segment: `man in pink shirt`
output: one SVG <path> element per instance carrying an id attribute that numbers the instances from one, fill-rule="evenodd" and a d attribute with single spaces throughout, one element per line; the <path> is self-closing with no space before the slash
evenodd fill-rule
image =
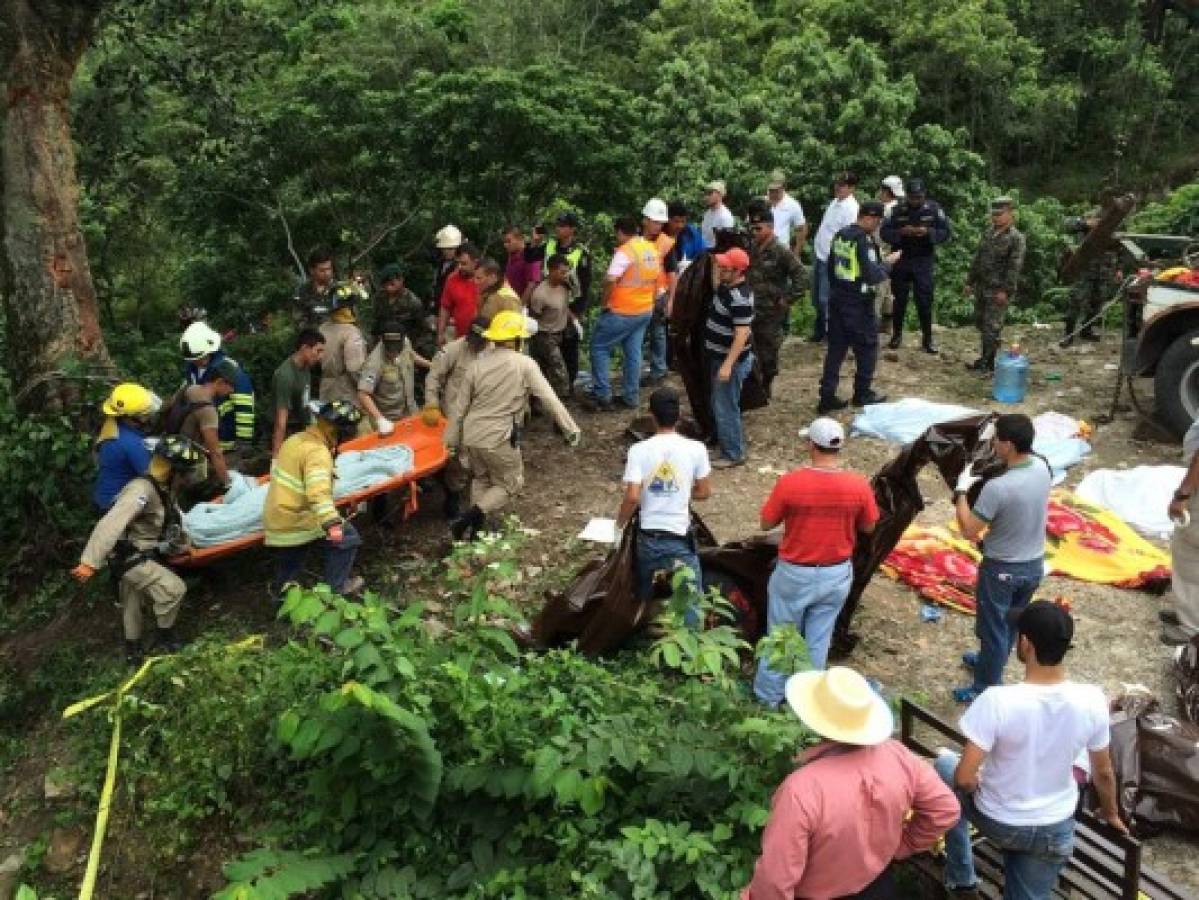
<path id="1" fill-rule="evenodd" d="M 776 791 L 753 879 L 740 900 L 831 900 L 835 898 L 864 898 L 888 900 L 897 896 L 891 873 L 891 863 L 929 849 L 960 816 L 960 803 L 930 766 L 891 737 L 893 722 L 890 708 L 855 670 L 836 666 L 827 670 L 796 673 L 786 682 L 786 699 L 802 723 L 826 740 L 802 753 L 800 766 Z"/>

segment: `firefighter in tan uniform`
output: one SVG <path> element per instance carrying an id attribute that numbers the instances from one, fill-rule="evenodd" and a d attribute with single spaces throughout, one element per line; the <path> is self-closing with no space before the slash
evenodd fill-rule
<path id="1" fill-rule="evenodd" d="M 475 536 L 484 525 L 485 517 L 502 509 L 523 488 L 523 461 L 520 446 L 520 425 L 531 397 L 536 397 L 551 414 L 569 446 L 577 446 L 581 437 L 580 430 L 541 372 L 536 362 L 520 352 L 520 342 L 530 336 L 521 313 L 505 311 L 498 313 L 483 336 L 496 346 L 483 352 L 470 367 L 449 414 L 445 437 L 445 444 L 452 452 L 461 448 L 472 477 L 470 508 L 452 524 L 452 533 L 456 540 Z"/>
<path id="2" fill-rule="evenodd" d="M 459 393 L 467 371 L 488 344 L 483 334 L 489 323 L 480 317 L 474 320 L 468 333 L 444 345 L 433 358 L 425 383 L 425 405 L 421 415 L 423 423 L 433 428 L 442 420 L 442 409 L 450 410 Z M 446 518 L 451 521 L 459 517 L 461 496 L 469 486 L 469 475 L 456 455 L 452 456 L 439 475 L 445 492 L 443 511 Z"/>
<path id="3" fill-rule="evenodd" d="M 142 660 L 143 603 L 151 605 L 157 622 L 157 646 L 166 653 L 178 650 L 181 644 L 172 631 L 187 587 L 181 578 L 160 561 L 187 548 L 174 498 L 185 481 L 204 476 L 204 453 L 196 444 L 184 437 L 173 435 L 162 438 L 155 446 L 147 472 L 125 484 L 108 511 L 95 526 L 71 576 L 84 583 L 108 562 L 117 581 L 123 615 L 126 659 L 132 665 Z"/>
<path id="4" fill-rule="evenodd" d="M 348 283 L 339 285 L 331 291 L 330 297 L 333 308 L 328 321 L 319 328 L 325 339 L 325 348 L 321 363 L 321 376 L 319 388 L 319 400 L 324 403 L 340 400 L 356 404 L 358 377 L 367 357 L 367 343 L 357 323 L 355 308 L 358 302 L 364 298 L 364 292 L 357 284 Z"/>

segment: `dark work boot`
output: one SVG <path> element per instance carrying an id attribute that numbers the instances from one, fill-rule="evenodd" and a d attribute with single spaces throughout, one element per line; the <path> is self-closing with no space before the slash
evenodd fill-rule
<path id="1" fill-rule="evenodd" d="M 452 522 L 460 516 L 461 512 L 461 494 L 457 492 L 446 490 L 443 505 L 443 515 L 447 520 Z"/>
<path id="2" fill-rule="evenodd" d="M 160 627 L 157 630 L 157 638 L 155 648 L 158 652 L 170 654 L 175 653 L 182 649 L 184 643 L 175 633 L 173 627 L 164 628 Z"/>
<path id="3" fill-rule="evenodd" d="M 472 505 L 467 511 L 453 522 L 451 526 L 451 533 L 454 541 L 472 540 L 484 523 L 485 514 L 476 506 Z"/>
<path id="4" fill-rule="evenodd" d="M 125 660 L 128 665 L 132 666 L 136 666 L 141 664 L 144 658 L 144 653 L 142 647 L 141 642 L 137 640 L 127 640 L 124 642 L 125 648 Z"/>
<path id="5" fill-rule="evenodd" d="M 1093 330 L 1093 326 L 1089 325 L 1084 327 L 1078 336 L 1080 340 L 1085 342 L 1096 343 L 1101 341 L 1100 336 Z"/>
<path id="6" fill-rule="evenodd" d="M 1074 339 L 1074 333 L 1076 322 L 1075 320 L 1067 319 L 1065 322 L 1065 331 L 1063 339 L 1059 343 L 1060 348 L 1067 348 L 1073 345 Z"/>
<path id="7" fill-rule="evenodd" d="M 876 393 L 873 389 L 869 389 L 864 393 L 859 395 L 857 394 L 853 397 L 852 404 L 855 408 L 860 408 L 869 405 L 881 403 L 886 401 L 886 396 L 881 394 Z"/>
<path id="8" fill-rule="evenodd" d="M 922 343 L 921 347 L 923 352 L 934 355 L 940 353 L 934 343 L 931 327 L 923 331 Z"/>
<path id="9" fill-rule="evenodd" d="M 846 409 L 850 404 L 846 401 L 838 398 L 834 396 L 829 398 L 822 398 L 817 407 L 817 412 L 822 415 L 827 413 Z"/>
<path id="10" fill-rule="evenodd" d="M 987 362 L 985 356 L 981 356 L 971 363 L 965 365 L 965 368 L 969 371 L 981 373 L 987 371 Z"/>
<path id="11" fill-rule="evenodd" d="M 900 348 L 902 343 L 902 328 L 896 327 L 892 334 L 891 339 L 887 345 L 890 350 L 895 350 Z"/>

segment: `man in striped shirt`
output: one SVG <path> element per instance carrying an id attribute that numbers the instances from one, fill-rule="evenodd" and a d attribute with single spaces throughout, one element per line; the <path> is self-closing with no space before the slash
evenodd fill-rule
<path id="1" fill-rule="evenodd" d="M 753 365 L 751 326 L 754 315 L 754 298 L 745 276 L 749 263 L 748 254 L 739 247 L 715 256 L 719 280 L 705 324 L 704 347 L 711 379 L 711 405 L 721 456 L 712 462 L 713 468 L 722 469 L 744 465 L 746 458 L 740 406 L 741 388 Z"/>

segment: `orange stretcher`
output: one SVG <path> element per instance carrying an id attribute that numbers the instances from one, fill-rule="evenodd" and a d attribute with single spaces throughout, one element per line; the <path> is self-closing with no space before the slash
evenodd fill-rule
<path id="1" fill-rule="evenodd" d="M 375 496 L 408 488 L 409 496 L 406 509 L 409 514 L 417 509 L 417 482 L 443 468 L 448 460 L 448 453 L 443 443 L 444 419 L 434 426 L 426 426 L 418 416 L 395 422 L 395 430 L 386 438 L 374 433 L 347 441 L 339 446 L 339 452 L 367 450 L 399 444 L 407 445 L 414 453 L 413 469 L 337 499 L 336 503 L 339 508 L 351 507 Z M 170 559 L 170 565 L 181 568 L 199 568 L 263 542 L 263 532 L 255 532 L 223 543 L 195 549 Z M 260 484 L 269 482 L 269 474 L 258 478 Z"/>

